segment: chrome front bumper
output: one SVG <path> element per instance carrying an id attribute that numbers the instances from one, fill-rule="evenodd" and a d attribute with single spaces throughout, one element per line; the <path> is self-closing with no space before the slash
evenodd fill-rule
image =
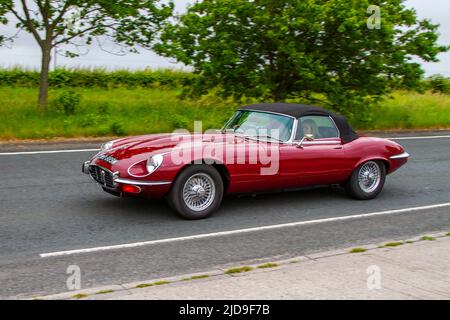
<path id="1" fill-rule="evenodd" d="M 398 159 L 402 159 L 409 158 L 410 156 L 410 154 L 406 152 L 403 153 L 398 155 L 392 156 L 389 158 L 393 160 Z"/>
<path id="2" fill-rule="evenodd" d="M 173 182 L 167 181 L 144 181 L 128 179 L 124 179 L 120 178 L 118 173 L 113 173 L 114 177 L 114 185 L 119 186 L 119 184 L 124 184 L 138 186 L 156 186 L 169 185 Z M 82 172 L 92 177 L 91 174 L 90 169 L 89 169 L 91 165 L 90 161 L 87 161 L 83 163 L 82 168 Z M 97 165 L 95 165 L 103 170 L 110 172 L 110 171 Z M 109 188 L 108 187 L 104 185 L 101 186 Z M 94 181 L 99 182 L 94 179 Z"/>
<path id="3" fill-rule="evenodd" d="M 91 173 L 89 171 L 90 161 L 87 161 L 83 163 L 82 168 L 82 172 L 88 175 Z"/>

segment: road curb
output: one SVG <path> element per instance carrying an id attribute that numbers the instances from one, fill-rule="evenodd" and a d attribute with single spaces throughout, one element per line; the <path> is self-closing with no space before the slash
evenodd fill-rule
<path id="1" fill-rule="evenodd" d="M 351 247 L 299 256 L 280 260 L 276 260 L 276 257 L 255 260 L 251 263 L 247 264 L 238 264 L 233 265 L 235 269 L 250 267 L 249 271 L 243 272 L 229 273 L 232 265 L 218 267 L 209 271 L 181 275 L 144 281 L 133 282 L 125 284 L 104 286 L 93 288 L 74 291 L 51 295 L 31 298 L 31 300 L 93 300 L 114 299 L 115 296 L 121 296 L 128 295 L 146 290 L 155 290 L 160 286 L 179 286 L 188 284 L 192 281 L 199 282 L 207 282 L 222 278 L 233 277 L 244 277 L 249 274 L 273 272 L 281 270 L 286 267 L 293 264 L 298 264 L 311 263 L 335 256 L 353 255 L 357 254 L 364 255 L 369 255 L 379 251 L 388 252 L 394 250 L 398 250 L 405 246 L 416 246 L 421 245 L 430 241 L 443 241 L 448 238 L 448 232 L 439 232 L 413 237 L 409 239 L 395 239 L 377 244 L 368 244 L 357 247 L 365 250 L 358 253 L 351 253 L 356 247 Z M 401 242 L 403 245 L 389 246 L 385 244 L 395 244 Z M 430 240 L 425 240 L 424 237 L 429 237 Z"/>

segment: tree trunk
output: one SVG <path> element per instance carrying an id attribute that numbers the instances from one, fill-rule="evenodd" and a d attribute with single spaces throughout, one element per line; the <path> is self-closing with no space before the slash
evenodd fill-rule
<path id="1" fill-rule="evenodd" d="M 51 46 L 46 45 L 42 50 L 42 58 L 40 78 L 40 83 L 39 96 L 38 107 L 40 111 L 44 111 L 47 109 L 48 103 L 49 76 L 51 57 Z"/>

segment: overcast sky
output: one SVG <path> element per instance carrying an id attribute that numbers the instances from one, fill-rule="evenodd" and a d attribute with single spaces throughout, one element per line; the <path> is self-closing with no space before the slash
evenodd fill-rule
<path id="1" fill-rule="evenodd" d="M 93 45 L 86 55 L 73 59 L 58 56 L 57 61 L 57 66 L 82 67 L 105 67 L 109 69 L 117 69 L 121 68 L 132 69 L 142 69 L 147 67 L 154 68 L 165 68 L 167 67 L 178 68 L 182 67 L 149 51 L 142 51 L 140 55 L 133 54 L 129 54 L 125 56 L 117 56 L 109 54 L 101 50 L 97 45 Z M 24 32 L 22 32 L 11 48 L 0 47 L 0 66 L 7 67 L 18 65 L 25 66 L 29 68 L 37 68 L 40 63 L 40 52 L 33 38 Z M 406 5 L 415 8 L 420 18 L 427 18 L 441 25 L 440 30 L 440 43 L 450 45 L 450 0 L 408 0 Z M 450 77 L 450 53 L 440 55 L 441 62 L 437 63 L 424 63 L 423 65 L 428 75 L 440 73 Z M 177 12 L 181 12 L 191 0 L 175 0 Z M 0 34 L 12 35 L 14 31 L 11 27 L 0 26 Z"/>

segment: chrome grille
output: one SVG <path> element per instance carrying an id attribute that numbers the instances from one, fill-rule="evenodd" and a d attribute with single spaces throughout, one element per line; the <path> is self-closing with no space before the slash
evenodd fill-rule
<path id="1" fill-rule="evenodd" d="M 101 185 L 111 189 L 113 189 L 116 187 L 114 183 L 114 178 L 113 173 L 107 170 L 95 165 L 90 165 L 89 168 L 89 172 L 92 178 Z"/>

